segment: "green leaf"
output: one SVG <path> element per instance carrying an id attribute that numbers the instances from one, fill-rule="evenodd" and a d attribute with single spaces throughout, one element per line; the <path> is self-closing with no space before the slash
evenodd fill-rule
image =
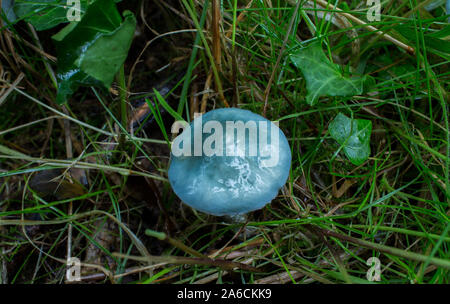
<path id="1" fill-rule="evenodd" d="M 14 11 L 18 18 L 22 18 L 33 25 L 38 31 L 52 28 L 61 23 L 65 23 L 69 21 L 67 15 L 69 7 L 67 4 L 67 0 L 16 0 L 14 6 Z M 80 0 L 80 17 L 84 14 L 88 5 L 95 0 Z"/>
<path id="2" fill-rule="evenodd" d="M 69 8 L 77 9 L 75 0 L 70 1 L 66 0 L 16 0 L 13 7 L 13 11 L 8 13 L 13 15 L 7 15 L 10 22 L 15 21 L 9 17 L 14 17 L 14 11 L 18 18 L 23 19 L 33 25 L 37 31 L 51 29 L 52 28 L 60 24 L 69 22 L 67 16 L 69 12 Z M 88 7 L 97 0 L 80 0 L 80 17 L 82 18 Z M 6 1 L 7 4 L 13 0 L 4 0 L 2 3 Z M 114 2 L 119 2 L 122 0 L 114 0 Z"/>
<path id="3" fill-rule="evenodd" d="M 165 100 L 158 90 L 154 89 L 154 92 L 156 96 L 157 100 L 162 106 L 175 120 L 180 121 L 185 121 L 182 117 L 182 116 L 177 113 Z"/>
<path id="4" fill-rule="evenodd" d="M 450 36 L 450 25 L 446 25 L 443 29 L 439 30 L 439 31 L 428 34 L 428 36 L 438 38 L 444 38 Z"/>
<path id="5" fill-rule="evenodd" d="M 77 26 L 78 22 L 71 22 L 57 33 L 52 36 L 52 39 L 55 41 L 61 41 Z"/>
<path id="6" fill-rule="evenodd" d="M 315 104 L 320 96 L 351 96 L 361 94 L 363 91 L 363 86 L 367 76 L 362 77 L 348 78 L 344 77 L 340 71 L 338 66 L 332 63 L 325 55 L 319 42 L 315 42 L 299 50 L 295 54 L 291 54 L 291 59 L 295 65 L 302 71 L 305 79 L 308 93 L 306 97 L 307 103 L 311 105 Z"/>
<path id="7" fill-rule="evenodd" d="M 445 40 L 438 38 L 438 36 L 444 34 L 448 33 L 448 29 L 444 29 L 442 33 L 427 34 L 424 34 L 423 36 L 425 44 L 428 47 L 444 53 L 449 55 L 450 51 L 450 41 Z M 421 34 L 413 28 L 406 25 L 401 25 L 399 26 L 393 27 L 404 37 L 408 40 L 410 44 L 415 45 L 418 38 Z M 436 35 L 437 34 L 437 38 Z"/>
<path id="8" fill-rule="evenodd" d="M 329 125 L 329 130 L 332 138 L 336 140 L 343 148 L 345 154 L 354 165 L 359 165 L 368 159 L 370 152 L 370 138 L 372 129 L 372 125 L 371 121 L 362 119 L 353 119 L 349 118 L 340 112 Z"/>
<path id="9" fill-rule="evenodd" d="M 58 67 L 57 74 L 58 88 L 57 103 L 66 102 L 68 97 L 81 85 L 88 86 L 97 86 L 109 88 L 116 74 L 126 58 L 135 32 L 136 20 L 133 14 L 128 11 L 123 12 L 124 19 L 123 21 L 113 1 L 109 0 L 98 0 L 89 7 L 81 21 L 70 24 L 53 37 L 58 56 Z"/>

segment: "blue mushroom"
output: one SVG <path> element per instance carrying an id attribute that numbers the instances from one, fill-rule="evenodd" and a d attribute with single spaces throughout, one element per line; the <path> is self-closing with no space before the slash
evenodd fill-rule
<path id="1" fill-rule="evenodd" d="M 169 181 L 174 191 L 183 202 L 195 209 L 212 215 L 221 216 L 225 215 L 236 216 L 262 208 L 276 197 L 280 188 L 286 183 L 289 173 L 291 162 L 291 154 L 288 142 L 282 131 L 273 123 L 261 116 L 249 111 L 236 108 L 214 110 L 194 119 L 172 143 L 171 160 L 168 172 Z"/>

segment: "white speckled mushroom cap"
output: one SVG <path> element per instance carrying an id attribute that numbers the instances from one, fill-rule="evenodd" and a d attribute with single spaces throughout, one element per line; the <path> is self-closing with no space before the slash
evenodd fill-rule
<path id="1" fill-rule="evenodd" d="M 281 130 L 273 123 L 261 116 L 250 111 L 234 108 L 213 110 L 195 119 L 174 141 L 172 145 L 171 161 L 168 173 L 169 181 L 174 191 L 181 200 L 188 205 L 200 211 L 217 216 L 242 214 L 262 208 L 276 197 L 280 188 L 286 183 L 289 173 L 291 162 L 291 152 L 287 139 Z"/>

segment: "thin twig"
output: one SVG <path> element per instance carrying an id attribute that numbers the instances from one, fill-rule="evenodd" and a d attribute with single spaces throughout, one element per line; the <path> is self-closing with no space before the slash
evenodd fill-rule
<path id="1" fill-rule="evenodd" d="M 258 273 L 263 271 L 259 268 L 258 268 L 238 262 L 224 260 L 222 259 L 198 258 L 194 258 L 174 256 L 149 256 L 145 257 L 137 256 L 132 256 L 119 253 L 113 253 L 113 256 L 120 258 L 124 258 L 137 261 L 155 263 L 155 262 L 162 263 L 164 262 L 174 264 L 200 265 L 213 266 L 228 270 L 232 270 L 236 268 L 248 271 Z"/>
<path id="2" fill-rule="evenodd" d="M 384 39 L 389 41 L 393 43 L 406 51 L 411 54 L 415 54 L 415 49 L 412 47 L 403 43 L 400 41 L 385 33 L 375 27 L 370 25 L 356 17 L 348 13 L 343 12 L 342 10 L 330 4 L 323 0 L 316 0 L 321 6 L 325 8 L 329 8 L 336 11 L 337 13 L 342 15 L 358 24 L 363 26 L 370 31 L 380 36 Z"/>
<path id="3" fill-rule="evenodd" d="M 390 247 L 385 245 L 374 243 L 359 239 L 349 236 L 340 234 L 333 231 L 319 228 L 316 228 L 326 235 L 332 237 L 345 241 L 353 243 L 364 247 L 373 249 L 384 253 L 393 255 L 416 261 L 422 262 L 426 262 L 443 268 L 450 269 L 450 261 L 433 257 L 427 256 L 420 254 L 399 249 L 394 247 Z"/>
<path id="4" fill-rule="evenodd" d="M 24 73 L 22 72 L 21 72 L 14 82 L 13 82 L 0 98 L 0 107 L 6 99 L 13 90 L 14 90 L 24 77 Z"/>
<path id="5" fill-rule="evenodd" d="M 220 74 L 221 71 L 221 53 L 220 30 L 220 21 L 221 17 L 220 10 L 220 4 L 218 0 L 213 0 L 212 3 L 212 28 L 213 50 L 213 56 L 217 69 L 217 70 Z"/>

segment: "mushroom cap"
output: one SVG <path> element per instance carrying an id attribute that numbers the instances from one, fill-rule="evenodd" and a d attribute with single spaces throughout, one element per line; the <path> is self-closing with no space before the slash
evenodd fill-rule
<path id="1" fill-rule="evenodd" d="M 218 216 L 227 215 L 232 216 L 242 214 L 262 208 L 276 197 L 280 188 L 286 183 L 289 173 L 291 162 L 291 152 L 287 139 L 281 130 L 273 123 L 261 116 L 250 111 L 236 108 L 213 110 L 195 119 L 174 141 L 172 145 L 171 161 L 168 173 L 169 181 L 176 195 L 185 203 L 193 208 L 206 213 Z M 195 136 L 199 138 L 201 133 L 201 139 L 202 155 L 194 154 Z M 189 153 L 174 155 L 174 147 L 185 148 Z M 207 156 L 207 146 L 217 150 L 214 155 Z M 228 129 L 226 125 L 235 123 L 236 129 Z M 211 144 L 212 135 L 218 136 L 216 142 Z M 205 124 L 218 126 L 218 128 L 205 128 Z M 222 155 L 220 151 L 220 141 L 223 145 Z M 239 137 L 239 130 L 245 131 Z"/>

